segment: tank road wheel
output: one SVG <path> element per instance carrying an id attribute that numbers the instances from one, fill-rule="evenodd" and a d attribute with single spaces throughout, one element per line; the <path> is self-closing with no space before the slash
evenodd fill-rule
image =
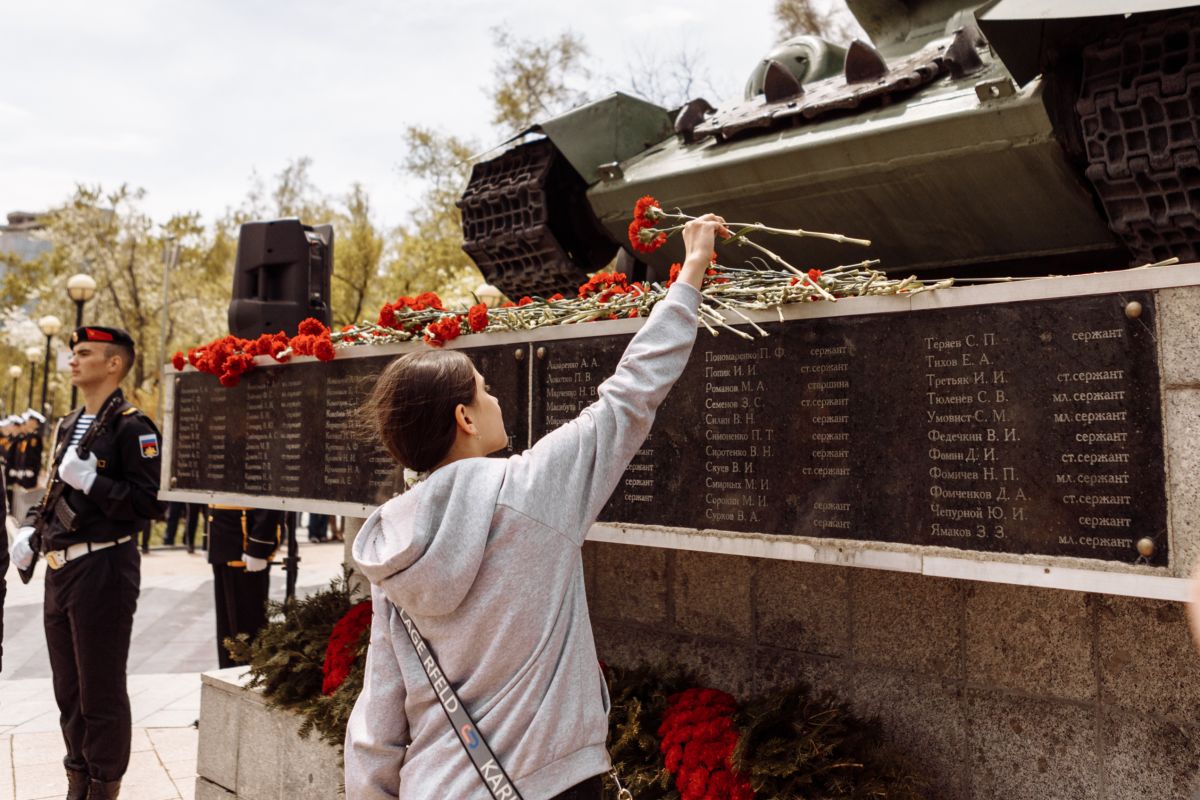
<path id="1" fill-rule="evenodd" d="M 1080 96 L 1074 108 L 1079 118 L 1087 162 L 1086 172 L 1108 216 L 1110 227 L 1124 242 L 1139 263 L 1152 262 L 1175 256 L 1186 262 L 1200 259 L 1200 14 L 1177 15 L 1129 28 L 1084 49 Z"/>
<path id="2" fill-rule="evenodd" d="M 526 295 L 547 297 L 558 291 L 570 295 L 596 270 L 610 262 L 618 247 L 603 229 L 586 200 L 586 182 L 547 138 L 513 147 L 495 159 L 475 165 L 467 188 L 458 204 L 462 212 L 464 248 L 489 282 L 514 299 Z"/>

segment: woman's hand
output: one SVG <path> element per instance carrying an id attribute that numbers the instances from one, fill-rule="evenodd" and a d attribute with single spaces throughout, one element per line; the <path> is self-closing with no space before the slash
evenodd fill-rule
<path id="1" fill-rule="evenodd" d="M 725 221 L 722 217 L 709 213 L 688 222 L 683 229 L 683 238 L 685 243 L 686 255 L 678 279 L 700 290 L 705 272 L 711 262 L 715 240 L 718 235 L 725 239 L 732 234 L 725 228 Z"/>

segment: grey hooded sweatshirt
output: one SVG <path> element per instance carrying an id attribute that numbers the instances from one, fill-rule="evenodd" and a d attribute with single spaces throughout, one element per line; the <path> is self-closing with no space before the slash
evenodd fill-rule
<path id="1" fill-rule="evenodd" d="M 426 639 L 444 673 L 524 800 L 545 800 L 611 767 L 606 748 L 608 697 L 599 667 L 587 608 L 580 548 L 588 531 L 649 431 L 657 408 L 685 367 L 696 335 L 700 293 L 687 284 L 675 284 L 629 344 L 614 374 L 599 387 L 599 399 L 572 421 L 543 438 L 525 453 L 507 458 L 473 458 L 456 461 L 432 473 L 423 483 L 385 503 L 367 520 L 354 542 L 353 557 L 372 585 L 373 615 L 364 686 L 348 723 L 345 745 L 346 800 L 490 798 L 439 704 L 392 603 L 405 609 Z"/>

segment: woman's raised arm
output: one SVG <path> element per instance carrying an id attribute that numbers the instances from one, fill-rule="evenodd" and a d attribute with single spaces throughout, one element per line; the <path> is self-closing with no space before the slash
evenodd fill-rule
<path id="1" fill-rule="evenodd" d="M 578 418 L 547 435 L 526 452 L 511 459 L 509 473 L 498 501 L 556 529 L 581 545 L 589 527 L 607 501 L 629 463 L 648 435 L 657 410 L 686 365 L 697 333 L 697 310 L 702 297 L 698 289 L 710 260 L 715 235 L 724 230 L 722 219 L 709 214 L 688 224 L 684 231 L 688 254 L 678 279 L 627 347 L 613 375 L 598 387 L 599 399 L 583 411 Z"/>

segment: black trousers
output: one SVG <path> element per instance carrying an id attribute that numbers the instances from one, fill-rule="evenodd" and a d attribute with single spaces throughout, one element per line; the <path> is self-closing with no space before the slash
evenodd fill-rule
<path id="1" fill-rule="evenodd" d="M 187 548 L 189 552 L 194 551 L 196 533 L 202 506 L 199 504 L 174 501 L 168 506 L 163 544 L 169 546 L 174 545 L 180 519 L 186 517 L 185 527 L 182 542 Z"/>
<path id="2" fill-rule="evenodd" d="M 213 564 L 217 644 L 219 667 L 224 668 L 236 666 L 223 642 L 227 638 L 244 632 L 252 640 L 267 622 L 266 606 L 270 583 L 270 567 L 259 572 L 250 573 L 239 567 Z"/>
<path id="3" fill-rule="evenodd" d="M 594 776 L 570 788 L 556 796 L 551 800 L 601 800 L 603 787 L 602 776 Z"/>
<path id="4" fill-rule="evenodd" d="M 135 543 L 131 541 L 72 560 L 59 570 L 46 570 L 44 620 L 54 693 L 60 712 L 60 722 L 67 751 L 64 766 L 103 781 L 120 780 L 129 764 L 131 737 L 131 714 L 126 682 L 126 672 L 133 619 L 140 590 L 140 557 Z"/>

